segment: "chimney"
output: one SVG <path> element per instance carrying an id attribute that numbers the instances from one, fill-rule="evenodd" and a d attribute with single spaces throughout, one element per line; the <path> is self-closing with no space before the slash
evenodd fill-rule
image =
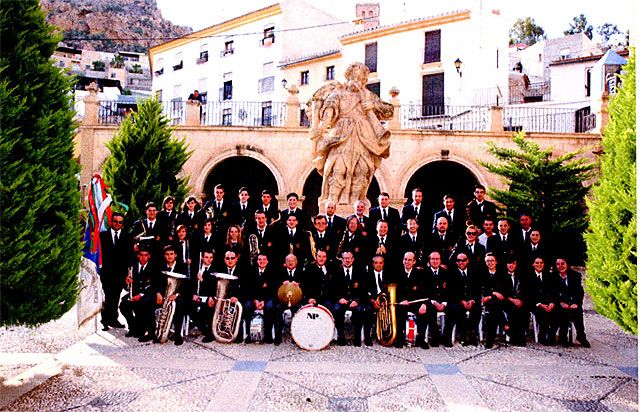
<path id="1" fill-rule="evenodd" d="M 364 30 L 375 28 L 379 26 L 380 7 L 379 3 L 357 3 L 356 6 L 356 22 L 363 25 L 362 28 Z"/>

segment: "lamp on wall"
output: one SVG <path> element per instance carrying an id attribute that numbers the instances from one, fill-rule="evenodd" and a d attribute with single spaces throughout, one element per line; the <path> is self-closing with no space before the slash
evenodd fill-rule
<path id="1" fill-rule="evenodd" d="M 456 69 L 456 70 L 460 77 L 462 77 L 462 70 L 461 72 L 462 61 L 458 58 L 454 61 L 454 65 Z"/>
<path id="2" fill-rule="evenodd" d="M 288 83 L 286 79 L 282 79 L 281 81 L 282 87 L 286 89 L 287 83 Z"/>

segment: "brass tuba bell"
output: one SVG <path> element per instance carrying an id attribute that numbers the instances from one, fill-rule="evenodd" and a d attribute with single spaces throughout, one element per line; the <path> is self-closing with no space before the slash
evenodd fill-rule
<path id="1" fill-rule="evenodd" d="M 378 342 L 382 345 L 388 347 L 392 345 L 396 338 L 396 302 L 397 284 L 389 284 L 387 287 L 388 293 L 382 292 L 377 296 L 376 300 L 378 303 L 379 307 L 376 320 L 376 334 Z"/>

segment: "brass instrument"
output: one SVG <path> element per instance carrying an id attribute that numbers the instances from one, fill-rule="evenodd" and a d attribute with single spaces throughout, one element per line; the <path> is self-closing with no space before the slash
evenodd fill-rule
<path id="1" fill-rule="evenodd" d="M 344 244 L 348 235 L 349 235 L 349 230 L 345 229 L 341 240 L 338 245 L 337 249 L 336 258 L 338 261 L 342 261 L 342 255 Z"/>
<path id="2" fill-rule="evenodd" d="M 313 235 L 311 231 L 307 231 L 308 235 L 309 235 L 310 247 L 310 251 L 314 261 L 316 260 L 317 250 L 315 241 Z"/>
<path id="3" fill-rule="evenodd" d="M 225 299 L 230 281 L 240 279 L 236 276 L 218 273 L 217 276 L 216 301 L 212 325 L 212 331 L 216 341 L 223 343 L 230 343 L 235 340 L 239 332 L 242 320 L 242 305 L 238 302 L 232 304 L 230 299 Z"/>
<path id="4" fill-rule="evenodd" d="M 377 339 L 381 345 L 389 347 L 393 344 L 396 338 L 396 327 L 397 323 L 395 306 L 396 304 L 396 300 L 397 284 L 390 284 L 386 286 L 389 293 L 381 292 L 376 299 L 379 306 L 376 321 L 376 333 Z"/>
<path id="5" fill-rule="evenodd" d="M 302 291 L 299 285 L 292 283 L 284 284 L 280 286 L 277 293 L 279 301 L 289 307 L 296 305 L 302 300 Z"/>
<path id="6" fill-rule="evenodd" d="M 251 234 L 248 239 L 249 247 L 249 253 L 251 264 L 254 265 L 256 264 L 257 258 L 260 252 L 258 236 L 255 234 Z"/>
<path id="7" fill-rule="evenodd" d="M 176 301 L 169 301 L 169 297 L 174 294 L 183 279 L 187 277 L 179 273 L 174 272 L 162 271 L 167 277 L 167 286 L 163 300 L 163 307 L 156 310 L 156 325 L 155 336 L 161 344 L 167 341 L 176 307 Z M 175 331 L 175 333 L 180 333 L 180 331 Z"/>

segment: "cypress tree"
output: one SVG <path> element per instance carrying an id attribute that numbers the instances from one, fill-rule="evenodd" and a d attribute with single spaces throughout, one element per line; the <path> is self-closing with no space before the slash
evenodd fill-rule
<path id="1" fill-rule="evenodd" d="M 493 198 L 504 206 L 506 214 L 512 221 L 517 221 L 520 213 L 525 212 L 530 213 L 535 223 L 542 231 L 550 250 L 558 251 L 578 259 L 584 251 L 582 235 L 588 224 L 585 212 L 585 197 L 591 187 L 584 183 L 592 177 L 594 165 L 578 157 L 579 152 L 572 152 L 553 158 L 553 148 L 541 149 L 539 145 L 530 140 L 525 139 L 525 135 L 521 132 L 512 137 L 516 147 L 501 147 L 489 141 L 489 152 L 498 159 L 498 163 L 482 163 L 488 170 L 501 176 L 508 186 L 507 190 L 493 189 L 491 193 Z"/>
<path id="2" fill-rule="evenodd" d="M 117 134 L 107 145 L 111 155 L 106 159 L 104 176 L 114 198 L 119 202 L 131 206 L 127 216 L 137 218 L 143 215 L 145 202 L 154 201 L 161 207 L 160 203 L 165 196 L 172 195 L 179 201 L 188 194 L 188 177 L 178 177 L 184 164 L 192 154 L 188 150 L 184 139 L 172 139 L 173 128 L 169 126 L 169 121 L 162 113 L 162 106 L 155 98 L 139 101 L 138 112 L 124 119 Z"/>
<path id="3" fill-rule="evenodd" d="M 73 138 L 72 83 L 50 60 L 60 38 L 46 22 L 37 0 L 3 1 L 0 16 L 0 202 L 2 214 L 0 221 L 0 325 L 37 325 L 60 317 L 75 304 L 77 295 L 77 281 L 81 251 L 81 226 L 79 220 L 80 196 L 77 177 L 78 167 L 73 158 Z"/>
<path id="4" fill-rule="evenodd" d="M 592 298 L 597 311 L 613 320 L 625 330 L 637 334 L 637 273 L 636 158 L 636 97 L 635 50 L 632 49 L 628 63 L 623 69 L 622 86 L 611 100 L 609 107 L 610 120 L 606 128 L 602 141 L 604 152 L 601 158 L 601 176 L 593 191 L 593 197 L 588 201 L 590 221 L 589 230 L 585 235 L 587 246 L 587 268 L 586 287 Z"/>

